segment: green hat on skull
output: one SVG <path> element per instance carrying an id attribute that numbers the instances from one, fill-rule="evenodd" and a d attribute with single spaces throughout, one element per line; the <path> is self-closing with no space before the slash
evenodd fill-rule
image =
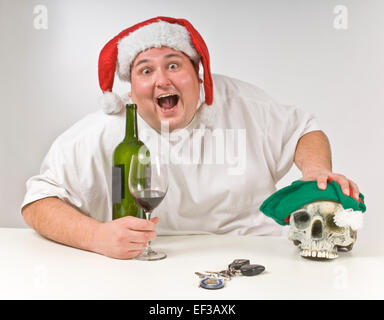
<path id="1" fill-rule="evenodd" d="M 277 191 L 264 201 L 260 208 L 260 209 L 266 216 L 270 217 L 281 225 L 285 225 L 289 224 L 289 218 L 290 214 L 307 204 L 311 202 L 322 200 L 334 201 L 340 203 L 344 209 L 351 209 L 354 211 L 366 212 L 366 207 L 364 203 L 364 196 L 360 193 L 358 199 L 355 199 L 351 194 L 348 196 L 342 193 L 340 186 L 336 181 L 329 179 L 325 190 L 322 190 L 317 187 L 317 181 L 294 181 L 291 185 Z"/>

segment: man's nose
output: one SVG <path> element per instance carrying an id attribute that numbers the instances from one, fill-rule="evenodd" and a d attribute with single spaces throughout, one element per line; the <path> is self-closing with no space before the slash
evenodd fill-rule
<path id="1" fill-rule="evenodd" d="M 160 69 L 156 71 L 155 82 L 156 86 L 159 87 L 166 87 L 170 85 L 171 83 L 171 82 L 168 75 L 165 70 L 161 69 Z"/>

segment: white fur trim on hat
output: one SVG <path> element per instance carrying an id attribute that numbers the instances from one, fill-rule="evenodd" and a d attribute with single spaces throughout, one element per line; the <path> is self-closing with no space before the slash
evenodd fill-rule
<path id="1" fill-rule="evenodd" d="M 116 114 L 120 112 L 124 107 L 124 103 L 120 97 L 116 93 L 110 92 L 106 92 L 101 96 L 99 98 L 99 104 L 105 113 L 110 114 Z"/>
<path id="2" fill-rule="evenodd" d="M 335 213 L 334 220 L 335 224 L 340 227 L 346 227 L 348 226 L 352 228 L 350 229 L 356 230 L 361 229 L 363 225 L 363 213 L 360 211 L 355 211 L 352 209 L 340 209 Z"/>
<path id="3" fill-rule="evenodd" d="M 134 31 L 119 41 L 118 46 L 117 69 L 118 76 L 122 80 L 130 81 L 130 72 L 131 64 L 139 53 L 150 48 L 165 46 L 185 53 L 191 59 L 195 62 L 199 62 L 200 56 L 194 47 L 191 41 L 190 35 L 186 28 L 178 24 L 170 23 L 163 21 L 159 21 L 142 27 Z"/>

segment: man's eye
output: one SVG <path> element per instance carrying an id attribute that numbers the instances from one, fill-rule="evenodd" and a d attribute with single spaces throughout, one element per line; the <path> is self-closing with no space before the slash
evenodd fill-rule
<path id="1" fill-rule="evenodd" d="M 169 66 L 169 69 L 176 69 L 178 66 L 179 65 L 175 63 L 171 63 Z"/>
<path id="2" fill-rule="evenodd" d="M 150 69 L 148 68 L 146 68 L 142 70 L 142 74 L 149 74 L 150 73 Z"/>

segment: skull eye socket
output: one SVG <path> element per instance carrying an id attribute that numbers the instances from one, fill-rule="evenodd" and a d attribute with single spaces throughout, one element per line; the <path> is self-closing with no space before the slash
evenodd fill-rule
<path id="1" fill-rule="evenodd" d="M 335 224 L 334 219 L 335 214 L 328 214 L 325 219 L 326 224 L 329 229 L 333 232 L 340 233 L 344 233 L 345 230 L 344 227 L 340 227 Z"/>
<path id="2" fill-rule="evenodd" d="M 308 227 L 310 222 L 310 215 L 305 211 L 298 211 L 300 212 L 296 212 L 293 216 L 293 218 L 295 225 L 298 229 L 304 229 Z"/>

